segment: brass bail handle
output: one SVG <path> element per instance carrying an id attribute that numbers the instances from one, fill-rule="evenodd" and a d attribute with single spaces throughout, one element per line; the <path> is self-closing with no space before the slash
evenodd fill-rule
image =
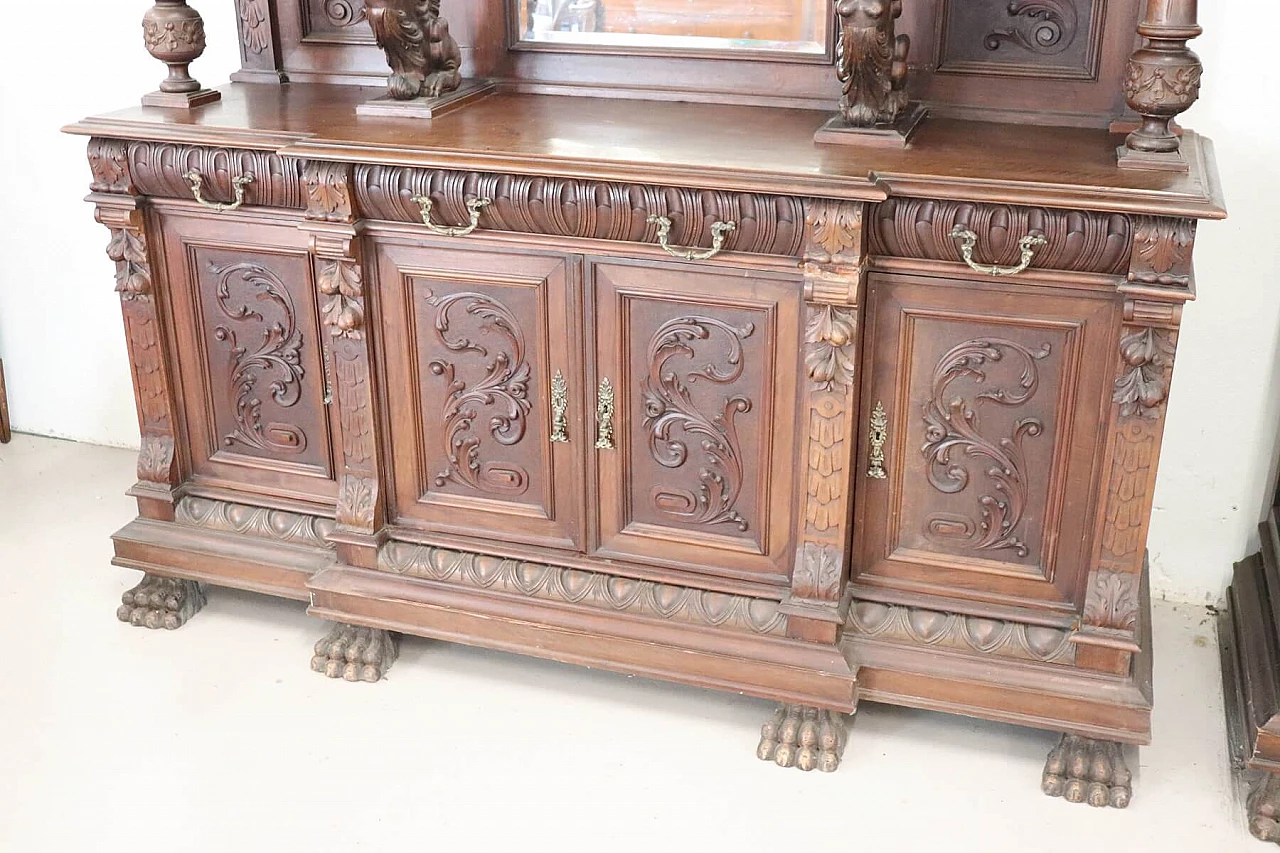
<path id="1" fill-rule="evenodd" d="M 976 233 L 958 224 L 950 232 L 951 239 L 959 241 L 961 253 L 966 264 L 975 271 L 992 276 L 1012 276 L 1025 271 L 1033 261 L 1035 250 L 1047 244 L 1046 238 L 1040 235 L 1028 234 L 1020 239 L 1021 260 L 1018 265 L 1011 267 L 980 264 L 974 261 L 973 254 L 978 238 Z"/>
<path id="2" fill-rule="evenodd" d="M 219 212 L 228 212 L 236 210 L 244 204 L 246 196 L 246 187 L 254 181 L 254 176 L 249 173 L 233 179 L 234 202 L 230 203 L 218 203 L 206 201 L 203 196 L 203 178 L 198 171 L 190 170 L 184 175 L 190 186 L 194 199 L 205 208 Z"/>
<path id="3" fill-rule="evenodd" d="M 427 195 L 417 195 L 411 199 L 420 206 L 422 221 L 425 227 L 433 233 L 443 236 L 456 237 L 466 236 L 476 231 L 478 227 L 482 209 L 492 203 L 490 199 L 484 198 L 474 198 L 466 201 L 466 205 L 469 215 L 469 224 L 465 226 L 447 226 L 437 225 L 431 222 L 431 217 L 433 209 L 433 200 Z"/>
<path id="4" fill-rule="evenodd" d="M 646 222 L 658 226 L 657 236 L 661 247 L 670 255 L 684 260 L 695 261 L 709 260 L 719 254 L 723 249 L 727 235 L 736 229 L 736 223 L 731 221 L 717 222 L 711 226 L 712 246 L 709 250 L 671 246 L 669 240 L 672 223 L 669 218 L 658 215 L 650 215 Z"/>

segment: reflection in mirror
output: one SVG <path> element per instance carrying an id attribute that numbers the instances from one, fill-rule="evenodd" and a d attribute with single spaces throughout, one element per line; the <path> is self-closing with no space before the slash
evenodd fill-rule
<path id="1" fill-rule="evenodd" d="M 520 6 L 521 43 L 537 45 L 556 45 L 637 51 L 655 50 L 734 51 L 740 50 L 822 55 L 826 53 L 831 22 L 830 0 L 507 0 Z"/>

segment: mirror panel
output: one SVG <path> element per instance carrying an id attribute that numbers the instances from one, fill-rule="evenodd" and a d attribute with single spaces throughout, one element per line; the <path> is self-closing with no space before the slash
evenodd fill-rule
<path id="1" fill-rule="evenodd" d="M 746 52 L 779 54 L 784 57 L 827 57 L 834 23 L 830 0 L 624 0 L 511 0 L 517 47 L 628 53 L 727 53 Z"/>

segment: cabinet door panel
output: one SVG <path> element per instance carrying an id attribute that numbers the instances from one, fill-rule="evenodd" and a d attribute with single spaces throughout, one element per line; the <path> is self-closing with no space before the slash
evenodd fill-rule
<path id="1" fill-rule="evenodd" d="M 598 382 L 608 379 L 615 391 L 614 448 L 598 451 L 600 552 L 608 555 L 668 563 L 692 570 L 732 576 L 788 575 L 795 447 L 796 385 L 800 348 L 798 322 L 801 292 L 799 282 L 734 271 L 598 263 L 593 265 Z"/>
<path id="2" fill-rule="evenodd" d="M 570 313 L 576 268 L 566 256 L 421 247 L 380 240 L 377 249 L 398 511 L 402 519 L 434 529 L 567 548 L 580 548 L 581 496 L 572 481 L 581 474 L 586 437 L 582 428 L 580 357 Z M 564 441 L 553 441 L 553 420 L 562 410 Z M 553 400 L 552 387 L 557 373 L 563 378 L 564 400 Z"/>
<path id="3" fill-rule="evenodd" d="M 216 218 L 201 214 L 162 213 L 165 254 L 192 467 L 195 481 L 230 488 L 245 486 L 289 497 L 333 499 L 336 494 L 330 413 L 325 404 L 323 349 L 311 260 L 303 237 L 294 226 L 244 216 Z"/>
<path id="4" fill-rule="evenodd" d="M 857 501 L 857 583 L 1001 604 L 1066 611 L 1075 607 L 1087 569 L 1092 494 L 1105 419 L 1106 378 L 1115 318 L 1115 305 L 1108 296 L 1046 294 L 1026 287 L 875 276 L 870 283 L 863 412 L 882 406 L 887 422 L 882 465 L 872 460 L 870 441 L 861 450 L 862 487 Z"/>

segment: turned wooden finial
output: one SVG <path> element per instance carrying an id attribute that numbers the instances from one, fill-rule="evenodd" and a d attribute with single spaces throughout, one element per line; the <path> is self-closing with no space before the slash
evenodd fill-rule
<path id="1" fill-rule="evenodd" d="M 1202 72 L 1200 60 L 1187 46 L 1187 41 L 1200 35 L 1202 30 L 1197 24 L 1197 0 L 1147 0 L 1144 17 L 1136 30 L 1146 41 L 1129 59 L 1125 78 L 1125 94 L 1128 105 L 1141 116 L 1142 125 L 1126 137 L 1126 145 L 1119 150 L 1120 167 L 1185 171 L 1190 167 L 1181 155 L 1179 138 L 1170 128 L 1171 120 L 1189 108 L 1198 99 Z"/>
<path id="2" fill-rule="evenodd" d="M 143 105 L 188 108 L 216 101 L 222 96 L 216 91 L 202 88 L 198 80 L 190 76 L 189 65 L 202 54 L 207 46 L 203 18 L 183 0 L 156 0 L 155 4 L 145 15 L 142 23 L 145 45 L 152 56 L 168 65 L 169 71 L 168 77 L 160 83 L 159 90 L 143 97 Z"/>

